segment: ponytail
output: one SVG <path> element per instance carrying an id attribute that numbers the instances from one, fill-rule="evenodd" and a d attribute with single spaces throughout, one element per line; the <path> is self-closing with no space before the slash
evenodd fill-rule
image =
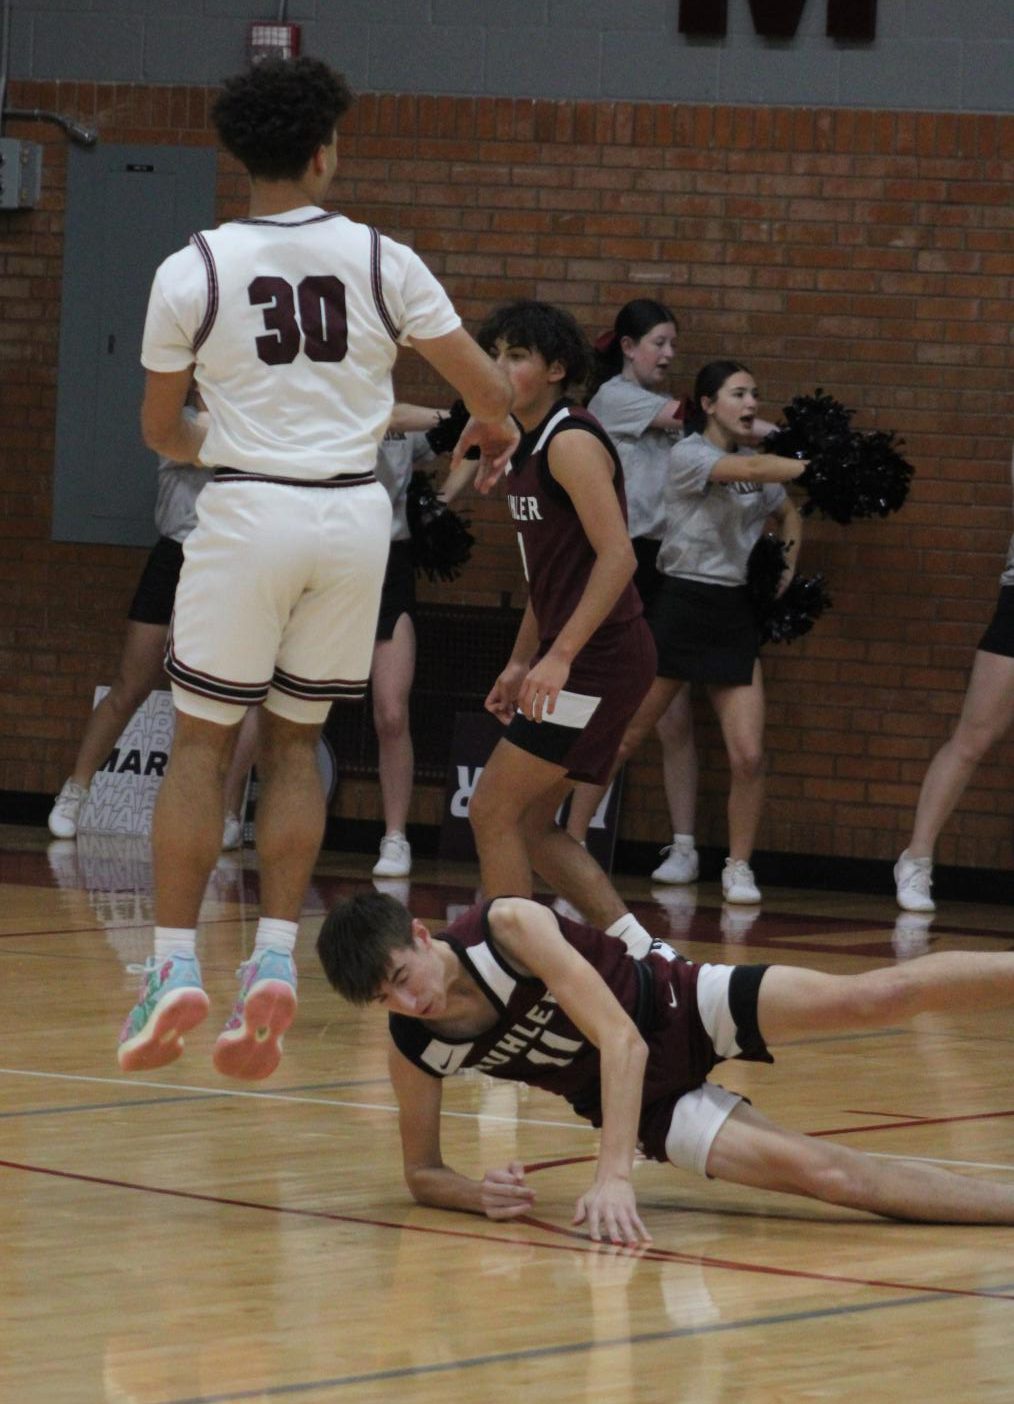
<path id="1" fill-rule="evenodd" d="M 670 322 L 679 329 L 675 317 L 669 308 L 654 299 L 640 298 L 629 301 L 621 308 L 615 319 L 612 329 L 598 337 L 593 344 L 594 357 L 592 374 L 589 383 L 589 399 L 606 380 L 613 378 L 622 371 L 624 362 L 622 343 L 623 338 L 629 337 L 636 342 L 661 323 Z"/>

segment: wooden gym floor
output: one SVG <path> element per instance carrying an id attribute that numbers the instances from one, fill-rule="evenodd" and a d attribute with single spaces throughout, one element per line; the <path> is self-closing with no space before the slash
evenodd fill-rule
<path id="1" fill-rule="evenodd" d="M 252 944 L 258 885 L 253 854 L 224 855 L 205 900 L 200 948 L 213 1013 L 176 1064 L 148 1076 L 122 1077 L 114 1061 L 117 1030 L 137 991 L 127 967 L 149 952 L 150 872 L 146 842 L 94 837 L 54 845 L 38 830 L 0 828 L 0 942 L 4 1043 L 0 1064 L 0 1404 L 225 1404 L 232 1401 L 500 1403 L 538 1397 L 556 1404 L 731 1404 L 735 1401 L 1010 1401 L 1014 1396 L 1014 1230 L 909 1226 L 701 1181 L 649 1162 L 636 1167 L 638 1198 L 655 1245 L 640 1258 L 592 1244 L 569 1229 L 573 1200 L 588 1181 L 596 1136 L 556 1098 L 472 1076 L 453 1079 L 446 1090 L 445 1155 L 466 1174 L 519 1157 L 539 1192 L 532 1219 L 507 1225 L 414 1207 L 402 1184 L 394 1103 L 385 1076 L 383 1017 L 343 1007 L 319 975 L 312 945 L 325 906 L 370 881 L 368 858 L 323 855 L 300 931 L 301 1004 L 280 1071 L 266 1085 L 229 1084 L 212 1070 L 209 1050 L 235 994 L 234 970 Z M 726 1065 L 716 1075 L 781 1122 L 880 1154 L 925 1158 L 975 1175 L 1014 1178 L 1014 1014 L 931 1019 L 876 1035 L 822 1038 L 780 1049 L 775 1068 Z M 696 959 L 789 961 L 847 973 L 929 949 L 1011 949 L 1012 909 L 946 905 L 932 924 L 897 920 L 891 893 L 869 898 L 769 889 L 761 915 L 723 911 L 714 886 L 665 892 L 631 880 L 623 888 L 647 924 Z M 410 906 L 437 928 L 474 896 L 475 871 L 420 862 L 411 884 Z"/>

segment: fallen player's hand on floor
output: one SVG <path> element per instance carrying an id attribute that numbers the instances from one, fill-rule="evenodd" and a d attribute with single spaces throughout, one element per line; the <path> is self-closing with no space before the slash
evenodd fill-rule
<path id="1" fill-rule="evenodd" d="M 573 1220 L 574 1225 L 587 1224 L 589 1236 L 594 1240 L 633 1246 L 651 1243 L 651 1237 L 639 1218 L 634 1191 L 629 1179 L 621 1176 L 612 1176 L 597 1182 L 578 1199 Z"/>
<path id="2" fill-rule="evenodd" d="M 513 1160 L 506 1168 L 487 1170 L 482 1180 L 481 1198 L 484 1214 L 494 1220 L 502 1220 L 521 1216 L 531 1208 L 535 1198 L 535 1191 L 525 1183 L 523 1163 Z"/>

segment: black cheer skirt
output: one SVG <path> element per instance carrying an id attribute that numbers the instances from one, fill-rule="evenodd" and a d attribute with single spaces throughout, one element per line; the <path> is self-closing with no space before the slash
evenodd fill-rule
<path id="1" fill-rule="evenodd" d="M 657 675 L 664 678 L 724 686 L 745 686 L 751 683 L 760 645 L 760 635 L 748 589 L 744 586 L 723 586 L 666 576 L 651 608 L 649 619 L 658 655 Z"/>

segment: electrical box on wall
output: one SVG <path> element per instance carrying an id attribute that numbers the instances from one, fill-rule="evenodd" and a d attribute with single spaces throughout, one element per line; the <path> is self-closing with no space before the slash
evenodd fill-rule
<path id="1" fill-rule="evenodd" d="M 256 63 L 266 58 L 278 58 L 287 59 L 298 57 L 300 52 L 300 28 L 297 24 L 262 22 L 250 23 L 248 38 L 248 55 L 251 63 Z"/>
<path id="2" fill-rule="evenodd" d="M 14 139 L 0 138 L 0 210 L 29 209 L 38 205 L 41 191 L 42 147 L 39 143 Z"/>

